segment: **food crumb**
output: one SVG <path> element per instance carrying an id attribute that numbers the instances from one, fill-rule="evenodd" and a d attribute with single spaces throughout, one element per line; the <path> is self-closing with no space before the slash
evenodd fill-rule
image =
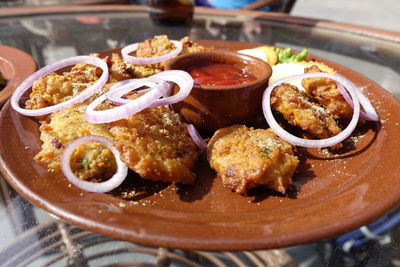
<path id="1" fill-rule="evenodd" d="M 119 205 L 119 207 L 123 208 L 126 207 L 126 204 L 122 202 L 120 202 Z"/>

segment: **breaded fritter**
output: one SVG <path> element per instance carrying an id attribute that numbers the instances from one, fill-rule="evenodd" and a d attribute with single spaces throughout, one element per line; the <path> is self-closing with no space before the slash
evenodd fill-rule
<path id="1" fill-rule="evenodd" d="M 208 147 L 207 156 L 211 166 L 222 180 L 223 184 L 231 188 L 236 192 L 243 194 L 250 189 L 260 185 L 264 185 L 279 192 L 284 193 L 293 185 L 292 177 L 297 167 L 299 162 L 293 151 L 293 146 L 287 142 L 281 139 L 269 129 L 255 129 L 240 125 L 235 125 L 217 130 L 209 142 Z"/>
<path id="2" fill-rule="evenodd" d="M 313 60 L 308 60 L 310 61 L 304 61 L 298 62 L 304 66 L 304 68 L 308 68 L 312 66 L 315 66 L 319 68 L 321 72 L 327 72 L 325 73 L 335 74 L 336 72 L 336 70 L 322 62 Z"/>
<path id="3" fill-rule="evenodd" d="M 48 120 L 43 121 L 39 129 L 41 133 L 40 138 L 43 143 L 41 147 L 42 149 L 34 158 L 36 161 L 47 167 L 49 171 L 60 171 L 60 161 L 63 149 L 66 145 L 80 136 L 91 135 L 97 135 L 112 139 L 112 136 L 109 132 L 109 126 L 105 124 L 93 124 L 88 122 L 85 117 L 86 105 L 81 103 L 82 104 L 77 104 L 61 110 L 50 115 Z"/>
<path id="4" fill-rule="evenodd" d="M 85 180 L 89 180 L 93 182 L 100 182 L 106 180 L 110 178 L 116 173 L 117 169 L 117 165 L 115 157 L 113 153 L 107 148 L 101 144 L 97 143 L 87 143 L 79 146 L 74 151 L 71 156 L 70 163 L 71 168 L 76 176 L 80 179 Z"/>
<path id="5" fill-rule="evenodd" d="M 101 75 L 102 70 L 95 66 L 87 64 L 77 64 L 68 71 L 61 74 L 53 73 L 44 76 L 40 78 L 33 84 L 30 98 L 25 104 L 27 109 L 38 109 L 58 104 L 74 97 L 91 85 L 96 82 Z M 107 62 L 109 73 L 109 79 L 106 86 L 87 100 L 86 102 L 90 102 L 108 90 L 109 86 L 115 82 L 132 78 L 141 78 L 150 76 L 164 70 L 164 63 L 148 65 L 136 65 L 124 62 L 120 55 L 115 53 L 102 59 Z M 169 53 L 175 49 L 174 43 L 170 42 L 167 36 L 161 35 L 145 41 L 140 44 L 136 54 L 140 57 L 149 57 L 158 56 Z M 210 49 L 190 41 L 188 37 L 180 39 L 183 45 L 183 53 L 202 51 Z M 100 56 L 97 54 L 91 54 L 94 56 Z"/>
<path id="6" fill-rule="evenodd" d="M 83 135 L 98 135 L 113 140 L 123 155 L 121 159 L 134 171 L 146 179 L 192 184 L 196 176 L 191 171 L 198 157 L 197 147 L 188 135 L 186 127 L 180 120 L 179 116 L 166 107 L 152 108 L 147 109 L 128 118 L 109 124 L 90 124 L 85 117 L 85 112 L 87 105 L 100 95 L 108 91 L 111 85 L 118 81 L 140 77 L 146 77 L 160 71 L 150 66 L 141 66 L 125 63 L 117 53 L 104 58 L 109 68 L 109 79 L 102 89 L 83 102 L 46 116 L 40 117 L 40 138 L 43 142 L 41 151 L 35 156 L 35 160 L 46 167 L 50 171 L 59 171 L 62 152 L 64 147 L 70 142 Z M 77 64 L 70 71 L 60 74 L 52 73 L 38 79 L 33 86 L 31 95 L 26 104 L 27 109 L 37 109 L 61 103 L 75 96 L 92 84 L 101 76 L 102 70 L 94 66 L 86 64 Z M 76 175 L 81 179 L 98 180 L 109 177 L 115 170 L 115 160 L 111 152 L 100 144 L 94 143 L 80 146 L 76 149 L 71 158 L 71 165 Z M 183 38 L 184 51 L 195 51 L 203 48 Z M 161 41 L 169 40 L 162 37 L 151 43 L 161 53 L 163 46 Z M 114 107 L 111 103 L 106 101 L 97 108 L 101 109 Z M 135 98 L 138 94 L 129 94 L 129 98 Z"/>
<path id="7" fill-rule="evenodd" d="M 305 89 L 307 93 L 311 96 L 326 109 L 327 109 L 334 119 L 345 121 L 350 121 L 352 117 L 353 110 L 345 100 L 337 87 L 336 82 L 328 78 L 322 77 L 316 78 L 307 78 L 302 80 L 302 85 Z M 312 66 L 305 69 L 305 72 L 308 73 L 323 72 L 316 65 L 312 65 Z"/>
<path id="8" fill-rule="evenodd" d="M 121 160 L 125 162 L 129 168 L 136 172 L 144 179 L 190 184 L 194 183 L 195 175 L 192 170 L 198 157 L 198 150 L 195 144 L 189 135 L 185 124 L 182 123 L 178 115 L 172 111 L 167 107 L 157 107 L 155 108 L 148 108 L 125 119 L 110 123 L 111 127 L 110 132 L 113 136 L 117 148 L 121 154 Z"/>
<path id="9" fill-rule="evenodd" d="M 41 77 L 33 84 L 30 98 L 26 103 L 26 109 L 38 109 L 58 104 L 74 97 L 91 85 L 96 82 L 103 71 L 95 66 L 86 64 L 79 64 L 72 67 L 71 71 L 65 72 L 61 74 L 52 73 Z M 106 61 L 109 68 L 109 79 L 106 86 L 101 90 L 89 98 L 86 102 L 91 102 L 100 95 L 107 91 L 110 85 L 116 82 L 134 77 L 134 69 L 126 64 L 118 54 L 114 54 L 110 57 L 105 57 L 104 60 Z"/>
<path id="10" fill-rule="evenodd" d="M 300 127 L 303 130 L 309 134 L 320 139 L 328 138 L 339 134 L 342 130 L 334 119 L 327 110 L 315 103 L 311 102 L 307 95 L 303 92 L 299 91 L 297 87 L 287 83 L 284 83 L 275 87 L 271 94 L 271 106 L 277 111 L 282 114 L 289 124 Z M 335 146 L 335 148 L 339 148 L 341 144 Z"/>
<path id="11" fill-rule="evenodd" d="M 156 36 L 151 39 L 146 40 L 143 42 L 139 43 L 138 48 L 136 51 L 136 56 L 139 57 L 145 58 L 161 56 L 170 53 L 176 49 L 176 46 L 170 41 L 166 35 L 159 35 L 161 36 Z M 181 54 L 185 53 L 205 51 L 205 50 L 209 50 L 212 48 L 207 48 L 194 42 L 190 41 L 188 37 L 183 37 L 180 41 L 183 47 Z M 146 67 L 150 67 L 156 69 L 155 72 L 162 71 L 164 70 L 165 62 L 155 63 L 157 64 L 146 65 Z"/>

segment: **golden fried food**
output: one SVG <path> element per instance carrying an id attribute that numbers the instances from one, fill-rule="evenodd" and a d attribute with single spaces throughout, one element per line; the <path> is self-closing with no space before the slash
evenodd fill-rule
<path id="1" fill-rule="evenodd" d="M 43 121 L 39 129 L 41 133 L 40 138 L 43 143 L 41 147 L 42 149 L 34 158 L 36 161 L 47 167 L 49 171 L 60 171 L 60 161 L 63 149 L 66 145 L 80 136 L 91 135 L 97 135 L 112 139 L 112 136 L 109 132 L 109 126 L 105 124 L 92 124 L 87 121 L 85 117 L 86 105 L 84 104 L 76 104 L 51 114 L 48 120 Z M 82 173 L 82 177 L 87 176 Z"/>
<path id="2" fill-rule="evenodd" d="M 299 64 L 301 64 L 305 67 L 303 68 L 308 68 L 314 66 L 318 67 L 319 68 L 321 72 L 327 72 L 325 73 L 335 74 L 336 72 L 336 70 L 335 70 L 329 66 L 322 62 L 313 60 L 309 60 L 311 61 L 300 61 Z"/>
<path id="3" fill-rule="evenodd" d="M 294 154 L 292 145 L 276 136 L 270 129 L 258 129 L 248 128 L 242 125 L 235 125 L 217 130 L 209 142 L 207 156 L 211 166 L 222 180 L 223 184 L 231 188 L 236 192 L 244 194 L 250 189 L 260 185 L 264 185 L 279 192 L 284 193 L 292 186 L 292 177 L 297 167 L 299 162 L 297 158 Z"/>
<path id="4" fill-rule="evenodd" d="M 337 87 L 336 82 L 330 79 L 323 77 L 319 77 L 317 78 L 307 78 L 302 80 L 302 86 L 305 88 L 306 92 L 322 105 L 323 107 L 329 111 L 333 118 L 344 121 L 350 121 L 352 117 L 353 110 L 345 100 Z M 305 72 L 308 73 L 323 72 L 315 64 L 305 69 Z"/>
<path id="5" fill-rule="evenodd" d="M 178 115 L 172 111 L 167 107 L 157 107 L 155 108 L 148 108 L 125 119 L 110 123 L 111 126 L 110 131 L 116 143 L 117 148 L 121 154 L 121 160 L 126 163 L 128 167 L 138 173 L 142 178 L 147 179 L 160 181 L 190 184 L 194 183 L 195 175 L 192 170 L 198 157 L 198 150 L 195 144 L 187 132 L 186 125 L 182 123 Z"/>
<path id="6" fill-rule="evenodd" d="M 145 58 L 161 56 L 170 53 L 176 49 L 176 46 L 170 41 L 166 35 L 159 35 L 161 36 L 156 36 L 151 39 L 146 40 L 138 45 L 138 49 L 136 51 L 136 56 L 139 57 Z M 211 49 L 212 48 L 207 48 L 191 41 L 190 41 L 188 37 L 183 37 L 180 41 L 182 44 L 183 48 L 181 53 L 187 53 L 203 51 Z M 165 62 L 148 65 L 144 67 L 150 67 L 155 70 L 153 74 L 160 71 L 163 71 L 164 69 Z"/>
<path id="7" fill-rule="evenodd" d="M 89 64 L 77 64 L 69 71 L 61 74 L 53 73 L 44 76 L 40 78 L 33 84 L 30 98 L 26 103 L 26 109 L 38 109 L 58 104 L 74 97 L 98 80 L 102 73 L 101 69 Z M 164 70 L 164 63 L 148 65 L 136 65 L 124 62 L 120 55 L 114 53 L 111 57 L 107 56 L 104 59 L 107 63 L 109 70 L 109 79 L 105 87 L 85 102 L 90 102 L 108 90 L 109 86 L 115 82 L 132 78 L 141 78 L 150 76 Z M 139 44 L 139 47 L 136 53 L 138 57 L 149 57 L 158 56 L 169 53 L 175 49 L 174 43 L 170 42 L 167 36 L 161 35 L 145 41 Z M 183 45 L 183 53 L 194 52 L 210 49 L 190 41 L 188 37 L 180 39 Z M 99 56 L 97 53 L 91 55 Z"/>
<path id="8" fill-rule="evenodd" d="M 102 145 L 98 143 L 88 143 L 79 145 L 71 155 L 70 164 L 72 170 L 77 177 L 82 180 L 89 180 L 93 182 L 101 182 L 110 178 L 116 173 L 117 167 L 116 160 L 114 155 L 109 149 Z"/>
<path id="9" fill-rule="evenodd" d="M 334 136 L 340 133 L 341 129 L 337 123 L 329 113 L 329 112 L 322 107 L 310 101 L 305 93 L 299 91 L 297 87 L 287 83 L 284 83 L 274 88 L 271 94 L 271 106 L 277 111 L 282 114 L 289 124 L 300 127 L 303 130 L 315 137 L 322 139 Z M 340 145 L 335 147 L 339 149 Z"/>
<path id="10" fill-rule="evenodd" d="M 83 102 L 69 107 L 48 116 L 41 117 L 40 138 L 43 142 L 41 151 L 35 156 L 35 160 L 47 167 L 49 171 L 59 171 L 61 156 L 63 149 L 68 143 L 81 136 L 88 135 L 99 135 L 115 141 L 116 147 L 120 150 L 122 159 L 131 169 L 146 179 L 192 184 L 195 178 L 192 169 L 198 157 L 197 147 L 188 135 L 186 127 L 180 120 L 179 116 L 166 107 L 152 108 L 147 109 L 134 115 L 111 124 L 90 124 L 85 117 L 85 112 L 87 105 L 100 95 L 108 91 L 111 85 L 118 81 L 149 76 L 160 71 L 151 65 L 141 66 L 125 63 L 119 54 L 114 54 L 110 57 L 105 57 L 109 70 L 109 79 L 101 90 Z M 57 104 L 72 98 L 92 84 L 101 76 L 102 70 L 89 64 L 77 64 L 70 71 L 60 74 L 52 73 L 42 77 L 33 85 L 32 92 L 25 108 L 32 109 L 37 109 Z M 100 144 L 92 143 L 87 145 L 81 145 L 75 150 L 71 158 L 71 166 L 75 174 L 81 179 L 100 180 L 108 177 L 115 172 L 115 160 L 111 152 Z M 148 55 L 155 56 L 165 53 L 172 49 L 171 43 L 166 36 L 160 36 L 144 42 L 138 52 L 141 56 Z M 182 38 L 185 53 L 206 49 L 192 42 L 187 38 Z M 112 108 L 111 104 L 106 101 L 99 108 Z M 128 98 L 135 98 L 138 94 L 132 93 Z"/>
<path id="11" fill-rule="evenodd" d="M 58 104 L 74 97 L 91 85 L 96 82 L 101 75 L 102 70 L 92 65 L 84 64 L 79 64 L 74 66 L 71 70 L 62 74 L 51 73 L 40 78 L 36 81 L 32 87 L 32 91 L 30 95 L 30 99 L 26 102 L 26 109 L 38 109 Z M 118 81 L 128 79 L 134 77 L 134 69 L 126 64 L 119 55 L 114 54 L 110 57 L 105 57 L 104 60 L 106 61 L 109 68 L 109 79 L 106 86 L 87 100 L 87 101 L 91 102 L 101 94 L 108 90 L 110 85 Z"/>

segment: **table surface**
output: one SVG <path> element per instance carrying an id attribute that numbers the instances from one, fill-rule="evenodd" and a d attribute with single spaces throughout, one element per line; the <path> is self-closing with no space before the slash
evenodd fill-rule
<path id="1" fill-rule="evenodd" d="M 192 26 L 155 26 L 149 18 L 145 7 L 124 5 L 118 6 L 104 6 L 13 8 L 0 8 L 0 44 L 15 47 L 32 55 L 40 67 L 66 57 L 84 54 L 123 46 L 162 34 L 166 34 L 173 40 L 188 35 L 192 40 L 207 39 L 241 41 L 301 49 L 306 46 L 310 53 L 346 66 L 368 77 L 400 99 L 400 33 L 385 31 L 358 26 L 292 17 L 284 14 L 243 11 L 222 11 L 197 8 Z M 399 251 L 400 241 L 400 224 L 396 225 L 384 233 L 384 238 L 378 241 L 371 242 L 348 253 L 345 248 L 335 245 L 334 240 L 328 240 L 287 248 L 268 251 L 224 253 L 186 251 L 150 247 L 111 239 L 98 234 L 92 233 L 61 221 L 50 214 L 30 204 L 7 184 L 0 174 L 0 264 L 6 266 L 40 266 L 45 265 L 58 266 L 71 265 L 82 266 L 117 265 L 140 263 L 176 266 L 220 266 L 247 265 L 262 266 L 270 261 L 279 262 L 278 266 L 308 265 L 317 266 L 341 266 L 346 262 L 352 264 L 368 264 L 368 266 L 398 266 L 400 261 Z"/>

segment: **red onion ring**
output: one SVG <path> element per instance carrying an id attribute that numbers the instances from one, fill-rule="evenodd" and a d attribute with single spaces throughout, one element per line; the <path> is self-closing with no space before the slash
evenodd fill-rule
<path id="1" fill-rule="evenodd" d="M 89 97 L 98 90 L 107 82 L 109 75 L 107 63 L 101 59 L 93 56 L 77 56 L 64 59 L 49 65 L 37 71 L 30 76 L 19 85 L 11 97 L 11 106 L 18 112 L 27 116 L 40 116 L 55 112 L 74 104 L 81 102 Z M 33 83 L 38 79 L 43 76 L 53 72 L 61 68 L 82 63 L 86 64 L 95 65 L 103 70 L 101 77 L 92 85 L 87 88 L 75 97 L 64 102 L 51 106 L 39 109 L 32 110 L 24 109 L 19 106 L 19 101 L 23 94 L 32 87 Z"/>
<path id="2" fill-rule="evenodd" d="M 143 78 L 149 81 L 147 82 L 143 81 L 142 80 L 143 84 L 141 83 L 141 79 L 135 79 L 125 80 L 124 83 L 118 82 L 111 86 L 109 92 L 107 92 L 107 99 L 116 105 L 121 105 L 129 103 L 134 100 L 123 98 L 126 94 L 140 87 L 146 86 L 150 88 L 140 90 L 140 92 L 145 93 L 147 92 L 160 83 L 167 83 L 168 89 L 162 97 L 169 96 L 170 90 L 170 86 L 165 80 L 159 79 Z M 139 82 L 139 87 L 138 85 Z"/>
<path id="3" fill-rule="evenodd" d="M 112 190 L 119 186 L 125 179 L 128 173 L 128 169 L 125 163 L 121 161 L 119 152 L 113 145 L 113 141 L 104 137 L 100 136 L 89 135 L 80 137 L 72 141 L 64 150 L 62 155 L 61 164 L 61 168 L 66 178 L 73 184 L 81 189 L 85 190 L 90 192 L 101 193 L 107 192 Z M 70 166 L 70 159 L 72 154 L 77 146 L 90 142 L 101 143 L 107 147 L 114 154 L 117 165 L 117 171 L 111 178 L 106 181 L 98 183 L 86 181 L 79 179 L 73 172 Z"/>
<path id="4" fill-rule="evenodd" d="M 103 110 L 96 111 L 95 108 L 108 98 L 107 93 L 104 94 L 89 104 L 86 110 L 86 118 L 89 122 L 94 123 L 107 123 L 122 119 L 141 111 L 146 108 L 153 104 L 157 99 L 166 94 L 170 87 L 167 82 L 161 82 L 144 94 L 137 98 L 133 100 L 129 100 L 128 103 L 122 105 L 111 109 Z M 146 78 L 144 79 L 136 79 L 135 83 L 136 88 L 139 88 L 149 83 L 150 79 Z"/>
<path id="5" fill-rule="evenodd" d="M 207 150 L 208 146 L 206 142 L 203 139 L 195 128 L 192 124 L 188 124 L 187 127 L 187 131 L 188 129 L 189 134 L 195 143 L 201 151 L 205 153 Z"/>
<path id="6" fill-rule="evenodd" d="M 315 148 L 330 147 L 341 142 L 351 135 L 357 125 L 360 113 L 360 103 L 358 97 L 356 86 L 350 81 L 341 75 L 325 73 L 307 73 L 305 74 L 292 76 L 281 79 L 268 86 L 263 95 L 262 106 L 264 115 L 271 129 L 282 139 L 294 145 L 305 147 L 311 147 Z M 317 77 L 323 77 L 331 79 L 341 84 L 349 91 L 354 103 L 354 112 L 351 121 L 343 131 L 337 135 L 329 138 L 317 140 L 308 140 L 297 137 L 289 133 L 280 126 L 275 119 L 272 113 L 270 102 L 270 96 L 273 89 L 280 84 L 296 79 L 315 78 Z"/>
<path id="7" fill-rule="evenodd" d="M 361 105 L 364 109 L 365 111 L 366 112 L 360 111 L 360 117 L 368 121 L 379 121 L 379 117 L 371 103 L 359 90 L 356 90 Z M 347 103 L 353 108 L 354 105 L 352 100 L 345 89 L 344 88 L 341 83 L 336 83 L 338 88 L 338 89 Z"/>
<path id="8" fill-rule="evenodd" d="M 157 63 L 165 61 L 176 56 L 182 51 L 183 47 L 181 42 L 179 41 L 171 40 L 172 43 L 176 46 L 175 50 L 165 55 L 159 56 L 157 57 L 143 58 L 132 56 L 129 55 L 129 53 L 136 51 L 138 47 L 139 43 L 136 43 L 128 45 L 121 49 L 121 53 L 124 60 L 130 63 L 140 65 L 144 65 Z"/>
<path id="9" fill-rule="evenodd" d="M 175 83 L 180 87 L 178 93 L 171 96 L 166 96 L 170 93 L 163 95 L 162 99 L 157 99 L 154 103 L 149 106 L 150 107 L 164 106 L 176 103 L 182 100 L 187 97 L 190 93 L 193 87 L 194 83 L 193 79 L 190 74 L 184 71 L 180 70 L 168 70 L 156 74 L 144 79 L 148 79 L 149 82 L 158 82 L 161 80 L 169 81 Z M 116 98 L 112 98 L 115 102 L 127 103 L 130 101 L 122 98 L 119 98 L 123 95 L 119 93 L 113 93 L 114 91 L 119 90 L 123 86 L 137 80 L 143 80 L 141 79 L 130 79 L 115 84 L 115 87 L 112 87 L 112 92 L 109 94 L 118 97 Z"/>
<path id="10" fill-rule="evenodd" d="M 164 106 L 172 104 L 179 102 L 185 98 L 189 95 L 194 85 L 194 81 L 190 74 L 184 71 L 180 70 L 167 70 L 169 71 L 164 71 L 151 76 L 151 78 L 157 79 L 159 78 L 168 81 L 172 82 L 178 85 L 179 91 L 175 94 L 171 96 L 162 98 L 155 101 L 150 107 Z"/>

